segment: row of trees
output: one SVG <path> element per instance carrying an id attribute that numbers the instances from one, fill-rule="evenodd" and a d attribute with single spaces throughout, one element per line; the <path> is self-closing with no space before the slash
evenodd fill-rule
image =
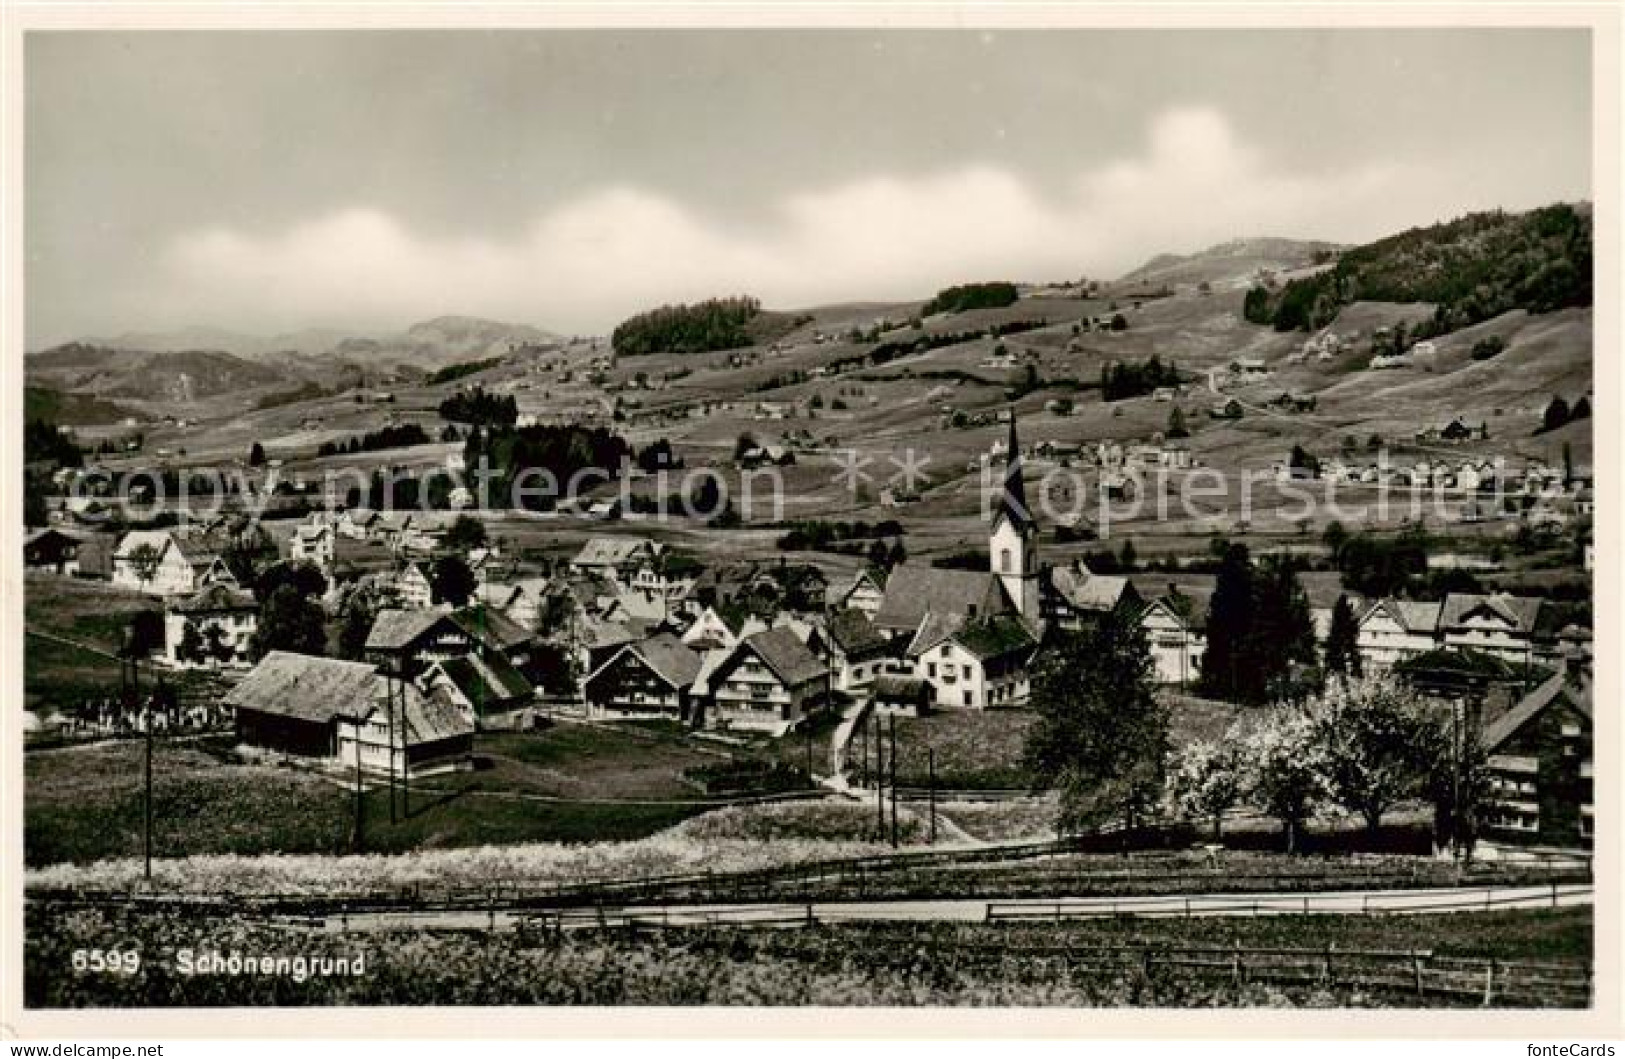
<path id="1" fill-rule="evenodd" d="M 1411 798 L 1429 798 L 1434 802 L 1436 831 L 1442 840 L 1471 844 L 1474 829 L 1472 808 L 1485 794 L 1481 757 L 1453 722 L 1400 683 L 1343 675 L 1301 702 L 1284 702 L 1245 713 L 1220 740 L 1195 741 L 1176 753 L 1171 750 L 1168 711 L 1155 694 L 1149 648 L 1137 622 L 1113 613 L 1075 634 L 1062 634 L 1034 665 L 1032 700 L 1037 717 L 1025 747 L 1025 763 L 1039 788 L 1060 792 L 1059 829 L 1073 832 L 1118 824 L 1130 833 L 1164 812 L 1210 823 L 1217 837 L 1227 812 L 1250 805 L 1281 821 L 1289 852 L 1298 849 L 1303 827 L 1317 810 L 1334 805 L 1361 816 L 1372 833 L 1392 807 Z"/>
<path id="2" fill-rule="evenodd" d="M 1469 740 L 1465 746 L 1451 716 L 1432 707 L 1400 683 L 1370 678 L 1342 678 L 1332 681 L 1321 694 L 1302 704 L 1280 704 L 1239 719 L 1219 740 L 1193 742 L 1178 754 L 1170 771 L 1169 793 L 1172 807 L 1186 818 L 1209 821 L 1217 839 L 1225 813 L 1249 804 L 1281 822 L 1289 853 L 1297 850 L 1305 823 L 1320 809 L 1334 807 L 1359 815 L 1374 836 L 1389 810 L 1411 799 L 1430 799 L 1434 803 L 1436 836 L 1441 840 L 1470 846 L 1474 836 L 1472 805 L 1484 795 L 1484 772 Z"/>
<path id="3" fill-rule="evenodd" d="M 1102 367 L 1101 386 L 1104 401 L 1110 402 L 1143 396 L 1161 388 L 1178 386 L 1182 380 L 1176 363 L 1171 361 L 1164 364 L 1155 353 L 1144 363 L 1123 362 L 1112 362 Z"/>
<path id="4" fill-rule="evenodd" d="M 1202 661 L 1200 684 L 1205 696 L 1256 705 L 1283 699 L 1296 699 L 1319 683 L 1318 660 L 1309 601 L 1298 579 L 1299 564 L 1291 557 L 1270 557 L 1255 565 L 1245 544 L 1225 543 L 1222 550 L 1206 626 L 1207 648 Z"/>
<path id="5" fill-rule="evenodd" d="M 760 301 L 748 295 L 708 300 L 693 304 L 668 305 L 630 317 L 615 328 L 611 337 L 613 347 L 618 355 L 634 356 L 664 353 L 692 354 L 743 347 L 752 343 L 746 326 L 761 313 Z"/>
<path id="6" fill-rule="evenodd" d="M 494 427 L 511 426 L 516 423 L 518 416 L 517 401 L 512 394 L 505 396 L 488 393 L 479 385 L 466 390 L 460 390 L 442 400 L 438 407 L 439 414 L 445 419 L 477 425 Z"/>
<path id="7" fill-rule="evenodd" d="M 928 316 L 940 313 L 954 313 L 984 308 L 997 308 L 1015 304 L 1019 297 L 1019 292 L 1015 284 L 1007 281 L 989 281 L 951 286 L 940 291 L 921 308 L 921 316 Z"/>
<path id="8" fill-rule="evenodd" d="M 580 474 L 583 489 L 614 479 L 633 451 L 624 439 L 602 427 L 540 424 L 518 428 L 473 429 L 464 444 L 465 467 L 478 468 L 485 459 L 490 469 L 492 503 L 505 506 L 513 496 L 513 483 L 524 475 L 536 489 L 553 482 L 563 492 Z M 558 496 L 524 497 L 524 507 L 535 510 L 551 509 Z M 541 471 L 552 476 L 552 482 L 531 480 L 541 477 Z"/>
<path id="9" fill-rule="evenodd" d="M 316 454 L 320 457 L 376 451 L 427 444 L 432 440 L 426 431 L 418 424 L 410 423 L 385 427 L 350 438 L 347 442 L 331 441 L 321 443 Z M 455 427 L 449 424 L 446 429 L 453 432 L 449 439 L 443 431 L 440 440 L 456 440 Z M 253 451 L 263 463 L 263 453 L 258 442 L 254 444 Z M 255 458 L 251 455 L 251 465 Z"/>

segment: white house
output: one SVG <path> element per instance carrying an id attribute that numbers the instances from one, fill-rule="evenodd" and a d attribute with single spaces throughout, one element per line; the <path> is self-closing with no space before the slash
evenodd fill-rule
<path id="1" fill-rule="evenodd" d="M 433 583 L 425 564 L 418 562 L 411 562 L 395 578 L 395 589 L 403 607 L 411 609 L 422 609 L 432 606 L 434 594 Z"/>
<path id="2" fill-rule="evenodd" d="M 1157 598 L 1143 609 L 1139 621 L 1151 652 L 1157 683 L 1166 685 L 1189 686 L 1200 676 L 1202 659 L 1205 653 L 1206 639 L 1204 631 L 1193 623 L 1165 598 Z"/>
<path id="3" fill-rule="evenodd" d="M 178 668 L 240 666 L 248 664 L 250 641 L 257 628 L 258 606 L 252 594 L 224 584 L 217 583 L 206 586 L 194 595 L 173 600 L 165 607 L 165 657 L 169 664 Z M 193 630 L 191 643 L 187 643 L 189 626 Z"/>
<path id="4" fill-rule="evenodd" d="M 114 551 L 112 581 L 115 585 L 154 595 L 167 596 L 192 594 L 211 581 L 236 582 L 218 554 L 172 530 L 138 530 L 125 534 Z"/>
<path id="5" fill-rule="evenodd" d="M 1360 619 L 1358 625 L 1357 646 L 1364 666 L 1369 669 L 1386 669 L 1403 660 L 1432 650 L 1438 646 L 1439 623 L 1442 605 L 1436 602 L 1421 602 L 1385 599 L 1375 601 Z"/>
<path id="6" fill-rule="evenodd" d="M 934 706 L 978 710 L 1025 705 L 1030 691 L 1028 667 L 1036 644 L 1024 623 L 1014 616 L 1001 615 L 961 623 L 940 620 L 928 615 L 905 653 L 914 666 L 914 674 L 931 684 Z"/>

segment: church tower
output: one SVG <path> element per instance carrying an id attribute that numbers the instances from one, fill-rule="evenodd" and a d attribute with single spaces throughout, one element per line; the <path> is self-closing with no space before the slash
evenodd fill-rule
<path id="1" fill-rule="evenodd" d="M 1017 604 L 1021 617 L 1030 624 L 1040 621 L 1038 526 L 1028 506 L 1023 479 L 1014 408 L 1010 412 L 1009 437 L 1004 481 L 999 506 L 992 519 L 989 538 L 991 572 L 999 578 L 1010 597 Z"/>

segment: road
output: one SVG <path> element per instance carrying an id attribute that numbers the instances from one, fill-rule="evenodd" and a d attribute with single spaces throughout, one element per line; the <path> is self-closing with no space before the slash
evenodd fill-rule
<path id="1" fill-rule="evenodd" d="M 1365 890 L 1315 893 L 1232 893 L 1085 898 L 966 899 L 642 906 L 621 908 L 514 911 L 435 910 L 419 912 L 366 912 L 306 922 L 282 917 L 274 922 L 329 932 L 361 932 L 404 929 L 512 931 L 523 922 L 542 928 L 576 929 L 626 925 L 687 926 L 719 925 L 796 926 L 815 923 L 1046 921 L 1127 915 L 1162 917 L 1225 917 L 1315 914 L 1404 914 L 1591 906 L 1594 890 L 1587 884 L 1397 890 Z"/>

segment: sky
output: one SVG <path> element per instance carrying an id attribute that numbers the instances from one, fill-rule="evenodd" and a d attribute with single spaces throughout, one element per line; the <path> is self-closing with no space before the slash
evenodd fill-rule
<path id="1" fill-rule="evenodd" d="M 1115 277 L 1159 253 L 1188 253 L 1232 238 L 1265 235 L 1358 242 L 1485 207 L 1514 209 L 1591 198 L 1591 59 L 1587 30 L 1339 30 L 30 32 L 25 43 L 25 306 L 29 349 L 82 337 L 205 325 L 267 336 L 316 326 L 388 331 L 443 314 L 476 315 L 568 333 L 604 333 L 626 315 L 660 304 L 745 292 L 780 310 L 844 301 L 922 299 L 952 282 Z"/>

